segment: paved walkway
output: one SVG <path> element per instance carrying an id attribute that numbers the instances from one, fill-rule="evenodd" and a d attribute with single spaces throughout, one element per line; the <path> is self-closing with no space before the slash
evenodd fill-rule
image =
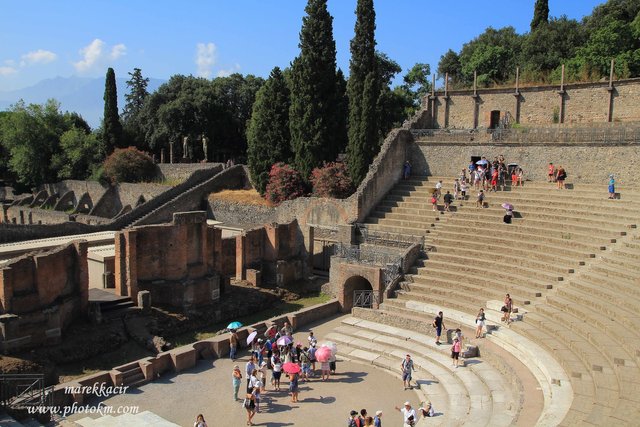
<path id="1" fill-rule="evenodd" d="M 316 380 L 300 385 L 299 403 L 292 404 L 286 392 L 267 391 L 262 397 L 261 410 L 253 420 L 255 425 L 276 427 L 285 426 L 338 426 L 345 425 L 350 410 L 365 408 L 373 415 L 376 410 L 383 410 L 385 425 L 400 425 L 402 416 L 393 409 L 408 399 L 416 408 L 419 403 L 417 394 L 411 390 L 404 391 L 400 380 L 373 366 L 337 360 L 337 375 L 326 382 Z M 233 362 L 226 358 L 212 361 L 200 360 L 196 367 L 179 375 L 165 375 L 155 381 L 121 395 L 104 400 L 104 404 L 113 406 L 138 405 L 141 412 L 147 410 L 181 426 L 192 426 L 197 414 L 202 412 L 210 427 L 246 426 L 246 412 L 241 406 L 241 402 L 233 402 L 231 378 Z M 315 325 L 310 325 L 321 344 L 323 337 L 338 325 L 344 316 L 339 316 Z M 294 334 L 295 341 L 306 343 L 310 327 L 305 327 Z M 245 352 L 238 362 L 244 374 L 244 366 L 248 358 Z M 77 420 L 87 415 L 73 415 L 69 420 Z M 97 401 L 89 403 L 97 405 Z"/>

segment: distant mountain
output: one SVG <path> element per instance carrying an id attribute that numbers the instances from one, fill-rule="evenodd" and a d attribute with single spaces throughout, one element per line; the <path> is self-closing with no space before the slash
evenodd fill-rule
<path id="1" fill-rule="evenodd" d="M 104 105 L 103 99 L 105 84 L 104 78 L 64 77 L 58 77 L 50 79 L 46 79 L 30 87 L 11 91 L 0 91 L 0 110 L 4 110 L 21 99 L 28 103 L 42 104 L 47 100 L 53 98 L 60 102 L 62 111 L 71 111 L 79 113 L 94 129 L 99 127 L 103 115 Z M 126 82 L 127 78 L 116 78 L 118 94 L 118 105 L 121 111 L 125 104 L 125 94 L 127 90 Z M 151 78 L 148 87 L 149 92 L 155 91 L 165 80 Z"/>

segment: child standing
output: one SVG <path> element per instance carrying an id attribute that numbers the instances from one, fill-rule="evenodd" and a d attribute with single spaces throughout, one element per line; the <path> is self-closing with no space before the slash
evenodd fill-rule
<path id="1" fill-rule="evenodd" d="M 480 190 L 478 194 L 477 195 L 476 208 L 482 208 L 484 205 L 484 200 L 485 196 L 483 190 Z"/>

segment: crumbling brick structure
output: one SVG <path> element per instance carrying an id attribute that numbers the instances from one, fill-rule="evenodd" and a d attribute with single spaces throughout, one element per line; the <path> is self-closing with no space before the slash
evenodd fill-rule
<path id="1" fill-rule="evenodd" d="M 42 345 L 59 343 L 63 329 L 76 318 L 87 314 L 88 304 L 88 286 L 87 243 L 83 241 L 75 241 L 51 250 L 15 258 L 0 268 L 0 343 L 2 351 L 6 353 Z"/>

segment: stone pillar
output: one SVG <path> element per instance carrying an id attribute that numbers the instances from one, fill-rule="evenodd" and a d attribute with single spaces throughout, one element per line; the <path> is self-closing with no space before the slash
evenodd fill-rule
<path id="1" fill-rule="evenodd" d="M 165 163 L 165 150 L 163 149 L 161 149 L 160 154 L 160 163 Z"/>
<path id="2" fill-rule="evenodd" d="M 313 226 L 308 226 L 308 230 L 306 242 L 307 258 L 307 267 L 310 274 L 313 272 L 314 251 L 314 247 L 315 231 Z"/>
<path id="3" fill-rule="evenodd" d="M 613 121 L 613 107 L 615 91 L 613 84 L 614 66 L 616 60 L 612 59 L 611 62 L 610 70 L 609 85 L 607 89 L 609 93 L 608 102 L 607 119 L 608 123 Z"/>
<path id="4" fill-rule="evenodd" d="M 564 89 L 564 85 L 565 67 L 563 63 L 561 70 L 561 84 L 560 89 L 557 93 L 560 95 L 559 108 L 559 112 L 558 123 L 564 123 L 565 96 L 566 93 Z"/>
<path id="5" fill-rule="evenodd" d="M 143 291 L 139 291 L 137 295 L 137 306 L 142 309 L 143 314 L 147 314 L 150 312 L 151 308 L 151 295 L 149 291 L 145 290 Z"/>
<path id="6" fill-rule="evenodd" d="M 245 280 L 245 261 L 246 257 L 245 253 L 246 237 L 244 234 L 236 236 L 236 280 Z"/>
<path id="7" fill-rule="evenodd" d="M 89 279 L 87 255 L 88 247 L 88 242 L 84 241 L 74 243 L 78 265 L 76 278 L 80 295 L 80 310 L 83 316 L 88 315 L 89 295 Z"/>
<path id="8" fill-rule="evenodd" d="M 5 312 L 11 312 L 13 308 L 11 303 L 13 296 L 13 268 L 4 268 L 0 270 L 0 310 Z"/>
<path id="9" fill-rule="evenodd" d="M 123 296 L 127 296 L 131 297 L 133 301 L 136 301 L 138 289 L 137 278 L 137 246 L 136 239 L 137 235 L 135 230 L 127 230 L 116 233 L 115 240 L 115 287 L 116 295 Z"/>
<path id="10" fill-rule="evenodd" d="M 519 90 L 519 67 L 517 67 L 516 70 L 516 83 L 514 96 L 515 98 L 515 104 L 514 115 L 515 123 L 519 123 L 520 121 L 520 112 L 521 96 Z"/>
<path id="11" fill-rule="evenodd" d="M 173 141 L 170 141 L 169 155 L 170 163 L 171 164 L 175 163 L 174 162 L 174 156 Z"/>

